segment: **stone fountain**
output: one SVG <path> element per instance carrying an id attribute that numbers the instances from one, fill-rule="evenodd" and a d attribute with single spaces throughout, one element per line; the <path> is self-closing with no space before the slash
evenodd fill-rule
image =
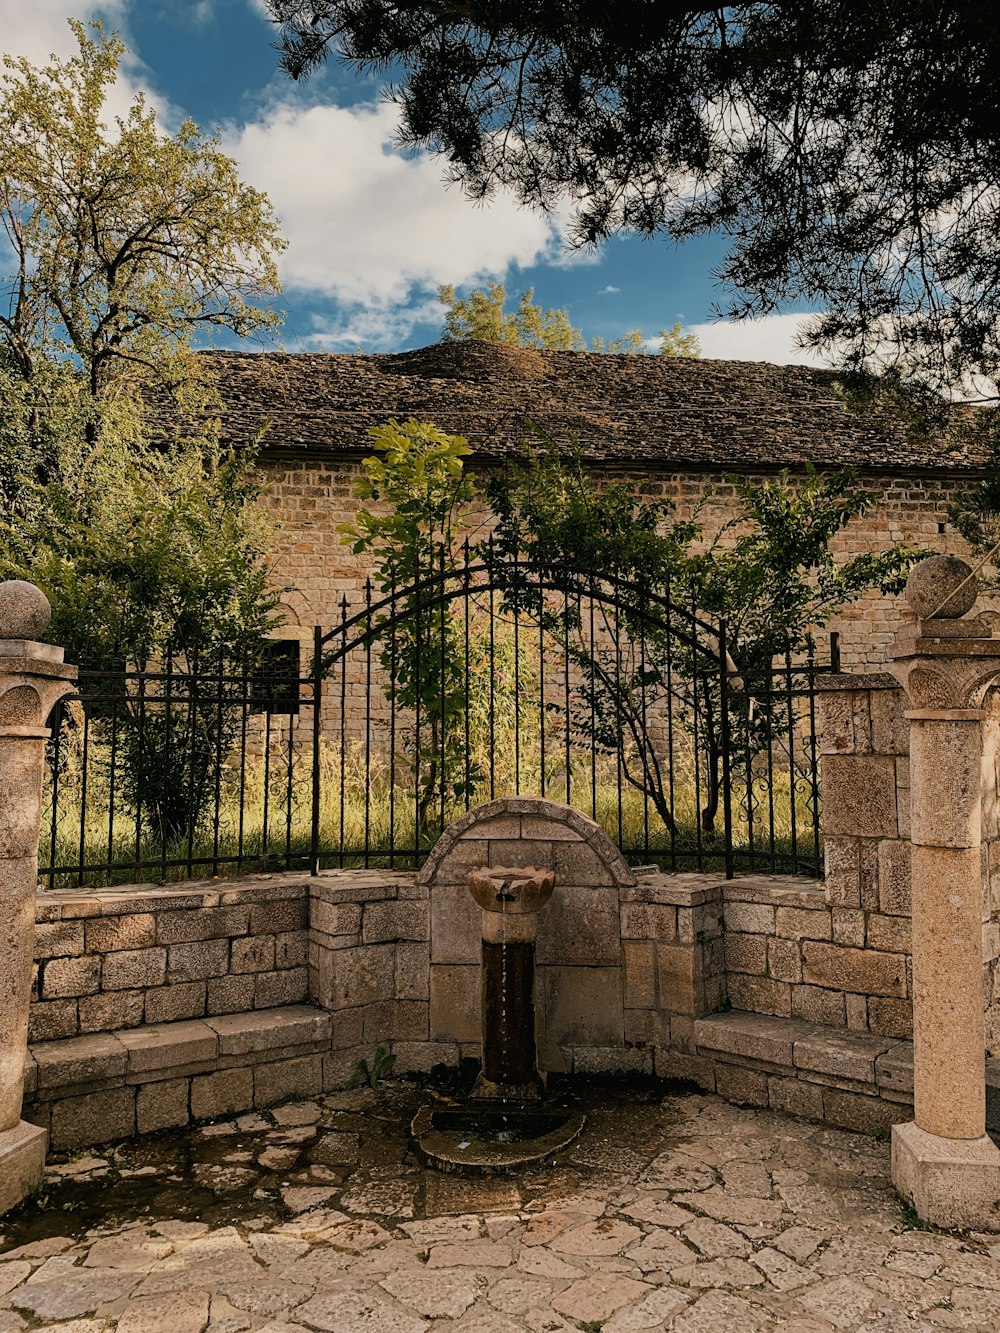
<path id="1" fill-rule="evenodd" d="M 537 867 L 477 867 L 468 873 L 469 891 L 482 910 L 481 1003 L 482 1068 L 468 1104 L 455 1109 L 422 1108 L 413 1121 L 412 1132 L 417 1153 L 428 1164 L 463 1174 L 499 1174 L 545 1159 L 570 1143 L 582 1131 L 585 1116 L 558 1108 L 547 1109 L 540 1103 L 545 1086 L 537 1067 L 534 998 L 534 957 L 538 915 L 555 889 L 555 872 Z"/>

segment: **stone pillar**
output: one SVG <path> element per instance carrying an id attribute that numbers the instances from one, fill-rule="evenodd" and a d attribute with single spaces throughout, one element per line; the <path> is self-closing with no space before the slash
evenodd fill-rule
<path id="1" fill-rule="evenodd" d="M 985 1134 L 985 1034 L 982 977 L 982 771 L 984 700 L 1000 679 L 1000 640 L 978 616 L 964 618 L 976 602 L 976 582 L 968 565 L 952 556 L 933 556 L 912 572 L 906 594 L 918 620 L 897 637 L 891 669 L 906 691 L 910 726 L 914 1063 L 914 1121 L 892 1128 L 892 1178 L 923 1219 L 938 1225 L 1000 1230 L 1000 1151 Z"/>
<path id="2" fill-rule="evenodd" d="M 77 669 L 63 664 L 63 650 L 37 641 L 48 625 L 51 610 L 41 590 L 23 581 L 0 582 L 0 1215 L 21 1201 L 43 1174 L 47 1136 L 44 1130 L 20 1120 L 35 936 L 35 908 L 40 807 L 48 716 L 57 701 L 71 690 Z"/>

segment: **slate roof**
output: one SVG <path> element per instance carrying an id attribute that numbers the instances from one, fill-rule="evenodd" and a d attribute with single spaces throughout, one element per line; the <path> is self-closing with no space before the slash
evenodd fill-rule
<path id="1" fill-rule="evenodd" d="M 542 352 L 481 342 L 454 342 L 388 355 L 209 352 L 224 403 L 223 432 L 228 443 L 246 443 L 270 419 L 264 452 L 340 456 L 369 450 L 368 428 L 392 417 L 430 420 L 448 432 L 465 435 L 482 459 L 499 460 L 519 450 L 529 417 L 552 434 L 576 436 L 582 455 L 595 462 L 672 468 L 773 470 L 810 461 L 821 467 L 856 466 L 870 472 L 976 472 L 986 464 L 986 447 L 970 443 L 950 452 L 935 442 L 908 441 L 898 422 L 850 410 L 837 391 L 832 373 L 807 367 L 713 360 L 617 356 L 583 352 Z"/>

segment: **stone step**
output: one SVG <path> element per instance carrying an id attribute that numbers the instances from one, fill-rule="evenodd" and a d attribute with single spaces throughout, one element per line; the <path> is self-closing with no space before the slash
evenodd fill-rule
<path id="1" fill-rule="evenodd" d="M 717 1089 L 734 1101 L 744 1100 L 859 1129 L 879 1129 L 911 1117 L 913 1086 L 913 1051 L 911 1042 L 802 1021 L 735 1010 L 695 1020 L 693 1032 L 698 1054 L 714 1062 Z M 987 1131 L 1000 1137 L 1000 1059 L 986 1058 Z"/>
<path id="2" fill-rule="evenodd" d="M 277 1104 L 291 1096 L 314 1096 L 343 1075 L 331 1062 L 332 1016 L 310 1005 L 291 1005 L 271 1009 L 174 1022 L 32 1044 L 26 1060 L 24 1118 L 49 1130 L 52 1149 L 81 1147 Z"/>

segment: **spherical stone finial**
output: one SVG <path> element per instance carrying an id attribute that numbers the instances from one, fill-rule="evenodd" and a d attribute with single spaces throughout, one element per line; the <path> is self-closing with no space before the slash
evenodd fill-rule
<path id="1" fill-rule="evenodd" d="M 0 582 L 0 639 L 26 640 L 31 641 L 39 640 L 47 628 L 51 619 L 51 606 L 45 594 L 32 583 L 19 579 Z"/>
<path id="2" fill-rule="evenodd" d="M 904 595 L 919 619 L 958 619 L 972 609 L 978 594 L 978 582 L 970 566 L 964 561 L 954 555 L 935 555 L 920 562 L 910 573 Z"/>

